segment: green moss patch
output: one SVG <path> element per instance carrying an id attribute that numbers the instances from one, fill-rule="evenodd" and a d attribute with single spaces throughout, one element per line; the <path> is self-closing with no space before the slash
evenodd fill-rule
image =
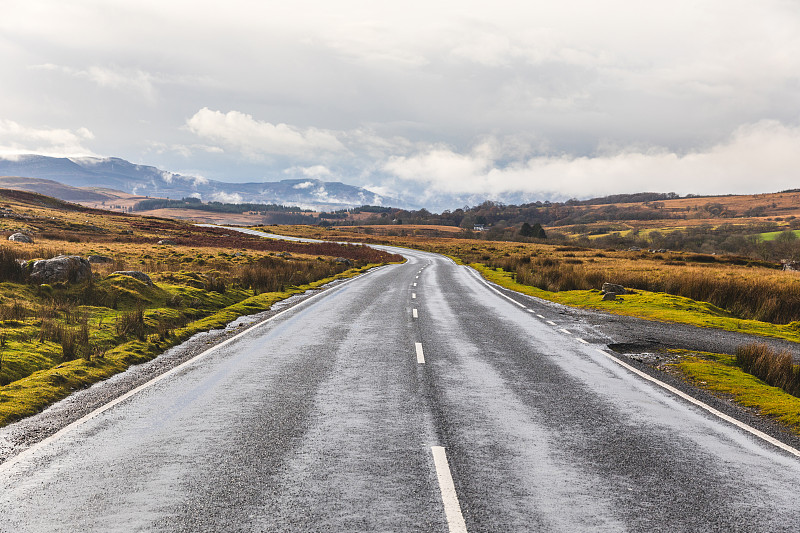
<path id="1" fill-rule="evenodd" d="M 758 410 L 761 414 L 776 420 L 790 428 L 795 433 L 800 435 L 800 398 L 790 395 L 779 388 L 770 386 L 750 374 L 744 372 L 735 365 L 733 356 L 721 354 L 702 354 L 694 355 L 688 354 L 672 366 L 678 370 L 693 383 L 702 388 L 732 396 L 739 404 Z"/>
<path id="2" fill-rule="evenodd" d="M 32 325 L 9 333 L 2 348 L 3 363 L 1 376 L 6 384 L 0 387 L 0 426 L 39 412 L 48 405 L 67 396 L 72 392 L 125 370 L 128 366 L 151 360 L 168 348 L 177 345 L 199 332 L 223 327 L 238 317 L 265 311 L 278 301 L 321 286 L 337 279 L 350 278 L 379 265 L 370 264 L 299 286 L 293 286 L 284 291 L 257 294 L 239 289 L 219 293 L 192 287 L 163 284 L 154 288 L 132 278 L 113 276 L 103 281 L 105 288 L 127 292 L 116 304 L 131 304 L 117 310 L 99 306 L 82 306 L 77 310 L 91 326 L 89 342 L 97 351 L 78 358 L 60 363 L 62 347 L 51 341 L 33 342 L 37 328 Z M 135 304 L 142 301 L 162 306 L 140 310 L 146 333 L 139 338 L 121 337 L 119 322 L 122 316 L 136 313 Z M 176 309 L 164 305 L 169 302 L 176 304 L 175 295 L 183 301 Z"/>

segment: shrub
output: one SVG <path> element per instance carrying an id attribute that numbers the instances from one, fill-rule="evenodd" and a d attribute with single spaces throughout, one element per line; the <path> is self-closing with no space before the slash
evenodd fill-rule
<path id="1" fill-rule="evenodd" d="M 29 309 L 15 299 L 13 303 L 2 305 L 0 305 L 0 321 L 11 320 L 20 320 L 30 315 Z"/>
<path id="2" fill-rule="evenodd" d="M 3 246 L 0 249 L 0 281 L 19 282 L 23 282 L 26 277 L 26 271 L 19 261 L 26 259 L 19 253 L 11 247 Z"/>
<path id="3" fill-rule="evenodd" d="M 736 364 L 744 371 L 753 375 L 770 385 L 778 387 L 795 396 L 800 396 L 800 365 L 795 365 L 791 354 L 785 351 L 776 352 L 765 344 L 748 344 L 739 346 L 735 353 Z"/>
<path id="4" fill-rule="evenodd" d="M 142 307 L 138 307 L 134 310 L 124 312 L 117 316 L 115 327 L 116 334 L 120 337 L 124 337 L 128 335 L 133 335 L 140 340 L 144 340 L 146 335 L 146 325 L 144 321 L 144 311 Z"/>

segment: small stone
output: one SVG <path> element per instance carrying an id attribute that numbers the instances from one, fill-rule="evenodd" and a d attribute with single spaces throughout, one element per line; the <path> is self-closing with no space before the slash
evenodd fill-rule
<path id="1" fill-rule="evenodd" d="M 623 286 L 616 284 L 605 282 L 607 283 L 603 283 L 601 290 L 604 293 L 625 294 L 627 294 L 627 292 Z"/>
<path id="2" fill-rule="evenodd" d="M 109 257 L 100 255 L 90 255 L 86 257 L 90 264 L 91 263 L 95 264 L 96 262 L 97 264 L 104 263 L 109 263 L 113 262 L 113 259 Z"/>
<path id="3" fill-rule="evenodd" d="M 34 241 L 32 237 L 24 233 L 19 232 L 15 233 L 8 237 L 9 241 L 32 244 Z"/>

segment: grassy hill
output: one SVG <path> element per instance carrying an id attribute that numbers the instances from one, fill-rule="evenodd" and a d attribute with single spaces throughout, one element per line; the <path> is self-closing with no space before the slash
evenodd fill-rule
<path id="1" fill-rule="evenodd" d="M 368 247 L 329 243 L 309 244 L 268 240 L 222 229 L 199 228 L 181 221 L 108 212 L 25 191 L 0 189 L 0 344 L 0 425 L 37 411 L 70 392 L 125 369 L 131 364 L 146 361 L 195 333 L 224 325 L 239 316 L 264 310 L 278 300 L 338 277 L 353 275 L 376 264 L 403 259 Z M 85 281 L 34 282 L 30 275 L 35 261 L 60 255 L 99 256 L 103 262 L 91 263 L 92 274 Z M 32 237 L 33 243 L 10 242 L 6 237 L 20 231 Z M 117 271 L 141 271 L 154 283 L 146 283 Z M 350 263 L 335 260 L 345 257 Z"/>

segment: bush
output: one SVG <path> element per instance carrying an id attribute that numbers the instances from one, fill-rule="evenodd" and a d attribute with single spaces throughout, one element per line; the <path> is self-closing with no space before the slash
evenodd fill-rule
<path id="1" fill-rule="evenodd" d="M 735 354 L 736 363 L 742 370 L 755 376 L 772 386 L 779 387 L 791 395 L 800 396 L 800 365 L 795 365 L 791 354 L 785 351 L 776 352 L 765 344 L 746 344 L 738 347 Z"/>
<path id="2" fill-rule="evenodd" d="M 6 246 L 0 247 L 0 281 L 17 282 L 21 282 L 25 281 L 27 272 L 19 261 L 26 259 L 14 249 Z"/>
<path id="3" fill-rule="evenodd" d="M 115 328 L 117 336 L 122 337 L 133 335 L 140 340 L 144 340 L 146 335 L 146 325 L 144 321 L 144 311 L 142 307 L 137 307 L 135 310 L 124 312 L 117 317 Z"/>

